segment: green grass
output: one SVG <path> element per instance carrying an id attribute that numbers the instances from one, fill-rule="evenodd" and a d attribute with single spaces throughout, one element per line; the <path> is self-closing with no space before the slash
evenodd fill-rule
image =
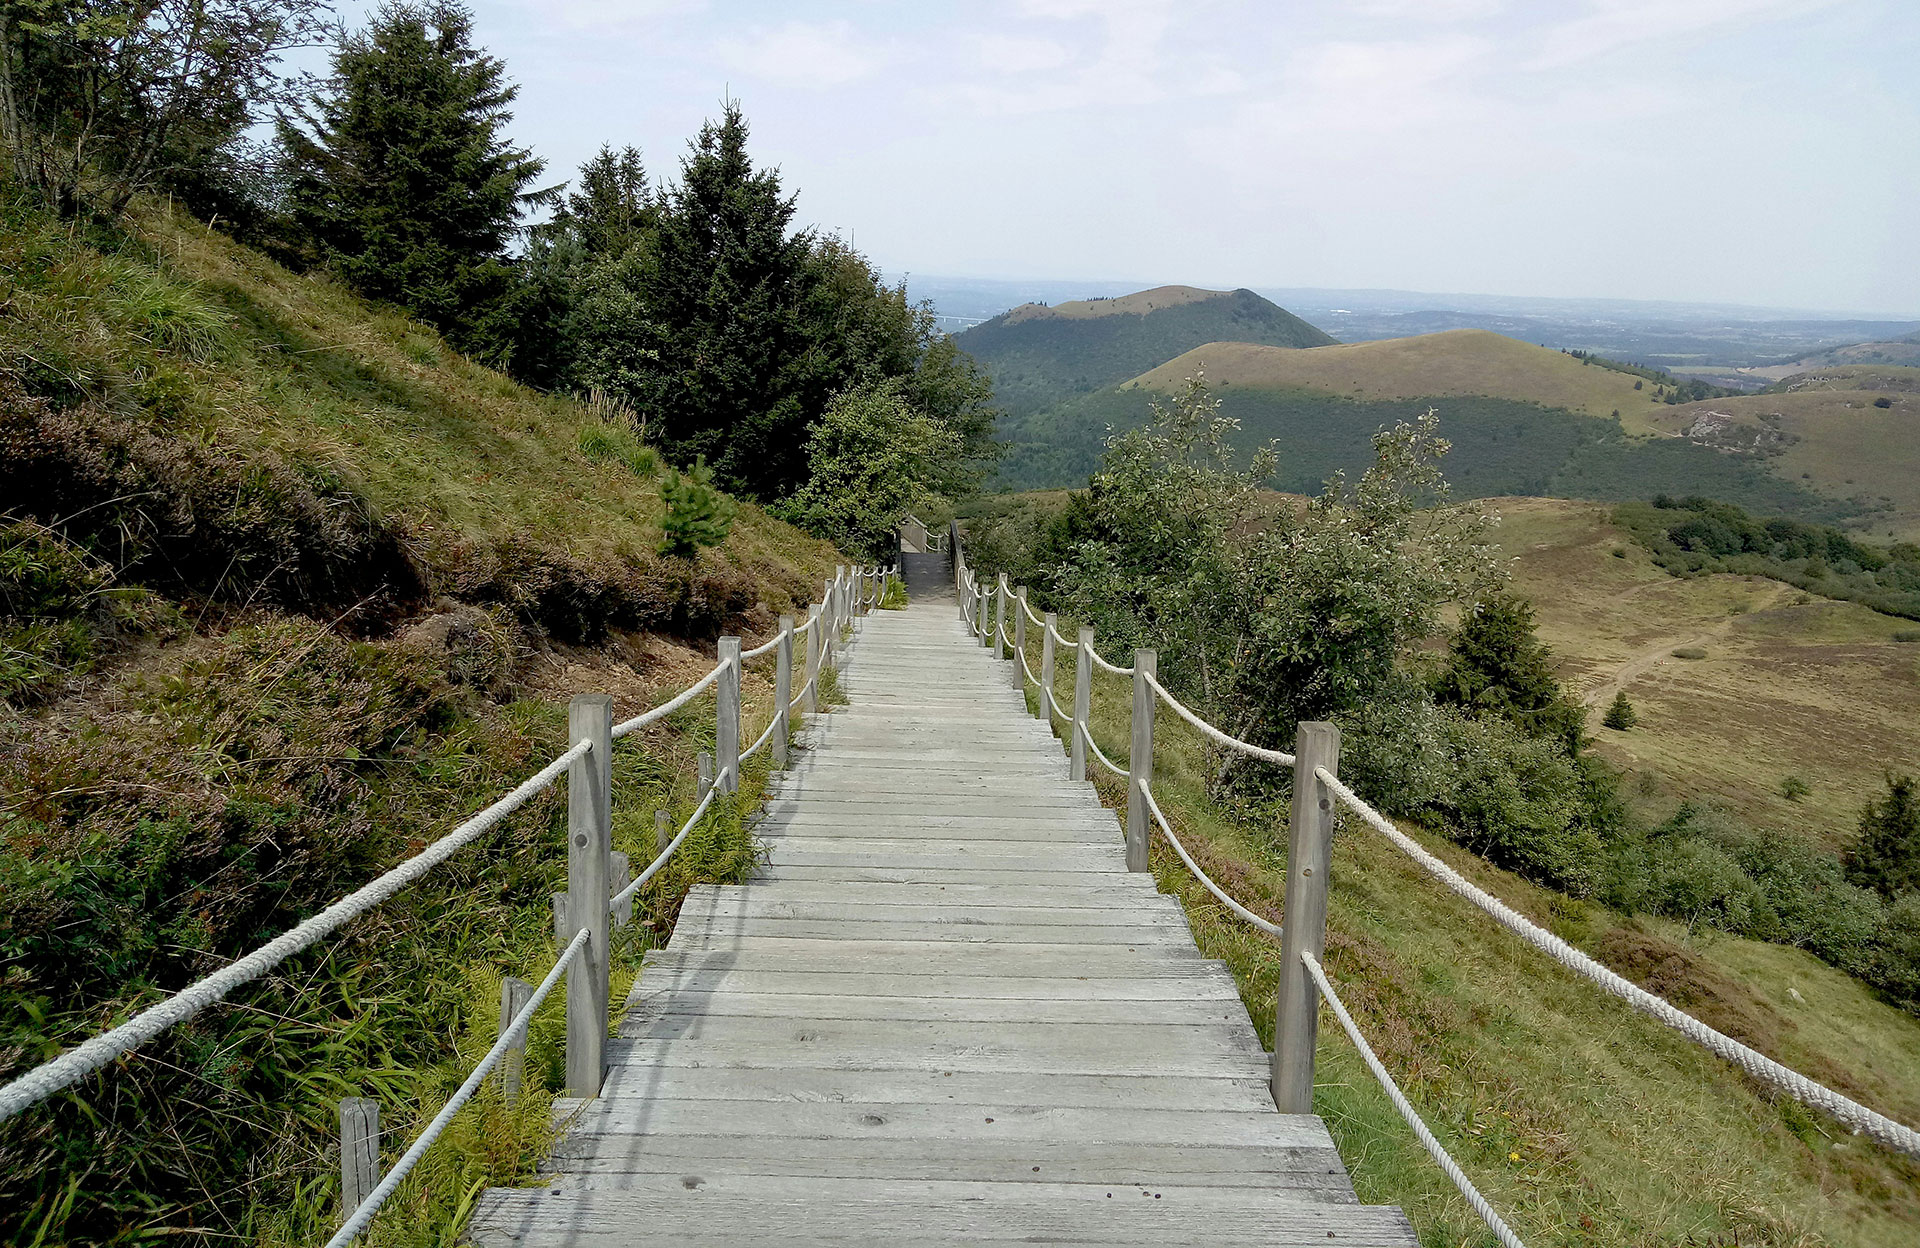
<path id="1" fill-rule="evenodd" d="M 1345 819 L 1335 841 L 1327 967 L 1363 1031 L 1444 1145 L 1529 1245 L 1895 1245 L 1908 1243 L 1920 1211 L 1920 1165 L 1887 1154 L 1747 1080 L 1734 1069 L 1544 959 L 1451 895 L 1363 825 Z M 1403 822 L 1428 848 L 1482 887 L 1591 952 L 1623 937 L 1672 951 L 1693 970 L 1691 1008 L 1722 1027 L 1743 1019 L 1749 1043 L 1906 1121 L 1920 1120 L 1920 1026 L 1850 978 L 1800 951 L 1729 938 L 1698 941 L 1673 924 L 1630 920 L 1535 887 Z M 1482 1245 L 1493 1241 L 1403 1125 L 1332 1018 L 1322 1015 L 1314 1105 L 1333 1133 L 1363 1201 L 1403 1205 L 1425 1245 Z M 1199 863 L 1240 902 L 1277 922 L 1284 888 L 1284 811 L 1236 821 L 1205 800 L 1205 782 L 1218 760 L 1198 736 L 1163 713 L 1156 729 L 1155 794 Z M 1180 895 L 1203 953 L 1228 963 L 1264 1043 L 1270 1045 L 1279 948 L 1212 900 L 1156 836 L 1152 864 L 1161 890 Z M 1093 735 L 1123 765 L 1130 713 L 1128 681 L 1095 677 Z M 1124 785 L 1101 775 L 1097 782 L 1108 805 L 1120 806 Z M 1060 664 L 1059 698 L 1071 705 L 1072 670 Z M 1029 662 L 1039 670 L 1039 639 L 1033 637 Z"/>

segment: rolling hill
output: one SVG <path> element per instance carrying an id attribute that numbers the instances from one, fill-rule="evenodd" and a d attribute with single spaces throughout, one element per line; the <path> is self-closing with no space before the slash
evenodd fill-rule
<path id="1" fill-rule="evenodd" d="M 1024 304 L 956 336 L 955 342 L 992 373 L 998 403 L 1016 419 L 1131 378 L 1196 347 L 1215 341 L 1247 342 L 1271 348 L 1301 348 L 1331 345 L 1335 339 L 1250 290 L 1218 291 L 1168 285 L 1116 298 L 1078 301 L 1051 306 Z"/>

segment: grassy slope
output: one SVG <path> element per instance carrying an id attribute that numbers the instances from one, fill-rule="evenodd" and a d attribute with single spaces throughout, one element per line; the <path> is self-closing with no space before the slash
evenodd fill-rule
<path id="1" fill-rule="evenodd" d="M 1887 1248 L 1908 1243 L 1920 1214 L 1920 1168 L 1877 1151 L 1763 1092 L 1729 1067 L 1548 963 L 1442 889 L 1362 826 L 1348 824 L 1335 844 L 1328 969 L 1374 1045 L 1449 1150 L 1529 1244 L 1634 1246 L 1682 1243 Z M 1666 952 L 1682 970 L 1665 988 L 1709 1021 L 1907 1121 L 1920 1120 L 1920 1024 L 1871 997 L 1856 981 L 1797 951 L 1727 938 L 1695 943 L 1671 924 L 1641 921 L 1625 934 Z M 1322 1015 L 1315 1105 L 1334 1133 L 1364 1201 L 1402 1203 L 1428 1246 L 1493 1243 L 1406 1130 L 1330 1017 Z M 1284 822 L 1247 826 L 1223 820 L 1200 795 L 1213 763 L 1193 735 L 1164 716 L 1156 744 L 1156 793 L 1203 864 L 1235 897 L 1278 920 L 1284 877 Z M 1264 1041 L 1270 1043 L 1278 948 L 1213 903 L 1156 838 L 1154 868 L 1163 890 L 1181 894 L 1203 952 L 1229 962 Z M 1590 948 L 1621 927 L 1617 915 L 1550 895 L 1433 837 L 1421 839 L 1461 872 L 1561 934 Z M 1096 681 L 1096 737 L 1124 760 L 1128 696 L 1121 681 Z M 1122 786 L 1102 780 L 1103 797 L 1117 805 Z"/>
<path id="2" fill-rule="evenodd" d="M 1920 647 L 1892 640 L 1912 624 L 1850 603 L 1807 598 L 1775 581 L 1726 575 L 1679 579 L 1654 566 L 1645 552 L 1609 523 L 1604 507 L 1547 500 L 1499 500 L 1499 540 L 1513 561 L 1515 588 L 1536 603 L 1541 634 L 1556 650 L 1562 676 L 1593 705 L 1602 752 L 1650 786 L 1649 800 L 1667 807 L 1686 796 L 1712 797 L 1757 823 L 1799 830 L 1831 848 L 1851 837 L 1859 807 L 1882 786 L 1884 769 L 1920 770 L 1920 748 L 1912 729 L 1920 720 Z M 1598 728 L 1597 713 L 1622 688 L 1640 713 L 1640 726 L 1623 734 Z M 1780 781 L 1792 773 L 1811 783 L 1814 795 L 1796 804 L 1779 796 Z M 1670 651 L 1691 645 L 1706 649 L 1706 660 L 1677 660 Z"/>
<path id="3" fill-rule="evenodd" d="M 411 521 L 430 537 L 469 542 L 525 536 L 589 557 L 631 558 L 660 540 L 659 486 L 616 463 L 596 463 L 580 451 L 581 431 L 603 423 L 578 402 L 537 393 L 455 355 L 429 330 L 396 314 L 375 310 L 322 278 L 297 276 L 262 255 L 218 235 L 154 216 L 143 233 L 171 276 L 186 280 L 232 315 L 241 347 L 195 373 L 206 397 L 197 418 L 206 434 L 271 447 L 296 460 L 316 460 L 337 468 L 387 515 Z M 742 569 L 798 566 L 811 575 L 831 571 L 832 549 L 746 505 L 718 559 Z"/>
<path id="4" fill-rule="evenodd" d="M 1887 533 L 1908 540 L 1920 538 L 1920 392 L 1920 369 L 1830 369 L 1785 383 L 1793 391 L 1729 397 L 1663 409 L 1654 423 L 1664 434 L 1680 433 L 1707 412 L 1727 413 L 1744 429 L 1777 429 L 1793 438 L 1771 462 L 1778 476 L 1812 486 L 1834 497 L 1859 498 L 1885 507 L 1872 516 L 1866 531 L 1877 537 Z M 1892 406 L 1884 409 L 1872 405 L 1877 397 L 1890 399 Z"/>
<path id="5" fill-rule="evenodd" d="M 1649 432 L 1651 416 L 1663 406 L 1648 386 L 1634 391 L 1634 377 L 1489 331 L 1463 329 L 1415 337 L 1319 347 L 1303 352 L 1280 351 L 1245 343 L 1224 341 L 1207 344 L 1145 372 L 1131 384 L 1168 392 L 1203 367 L 1215 386 L 1278 390 L 1311 390 L 1353 399 L 1388 400 L 1448 396 L 1483 396 L 1529 402 L 1607 419 L 1616 409 L 1627 432 Z"/>
<path id="6" fill-rule="evenodd" d="M 1136 293 L 1119 299 L 1068 303 L 1056 309 L 1026 304 L 958 335 L 955 342 L 975 357 L 993 375 L 997 402 L 1016 417 L 1034 413 L 1065 399 L 1120 382 L 1203 343 L 1227 338 L 1284 347 L 1310 347 L 1332 342 L 1329 336 L 1249 290 L 1216 292 L 1174 287 Z"/>
<path id="7" fill-rule="evenodd" d="M 592 648 L 556 644 L 503 611 L 440 615 L 473 632 L 459 646 L 401 620 L 397 637 L 357 642 L 257 603 L 232 581 L 186 589 L 179 631 L 122 647 L 102 670 L 39 712 L 0 715 L 0 937 L 6 949 L 0 1058 L 9 1074 L 98 1029 L 128 1004 L 96 982 L 70 989 L 54 955 L 21 953 L 46 935 L 65 942 L 76 966 L 125 957 L 138 992 L 177 988 L 411 853 L 565 746 L 564 702 L 575 691 L 611 691 L 623 716 L 682 686 L 711 662 L 710 644 L 627 634 Z M 299 277 L 195 224 L 152 213 L 104 251 L 17 207 L 0 224 L 5 300 L 0 316 L 0 367 L 157 434 L 170 446 L 215 446 L 243 461 L 266 453 L 344 486 L 401 530 L 434 595 L 459 594 L 474 556 L 516 542 L 572 559 L 652 573 L 662 511 L 657 472 L 582 452 L 583 436 L 607 433 L 603 419 L 572 401 L 539 395 L 453 355 L 434 333 L 313 277 Z M 335 1100 L 355 1088 L 384 1102 L 389 1162 L 491 1042 L 500 973 L 538 980 L 552 960 L 548 893 L 564 884 L 564 798 L 551 791 L 408 893 L 198 1020 L 0 1131 L 0 1238 L 21 1242 L 113 1242 L 203 1228 L 190 1242 L 318 1243 L 335 1218 Z M 535 1024 L 529 1060 L 533 1094 L 514 1117 L 487 1094 L 397 1198 L 374 1243 L 447 1243 L 472 1189 L 529 1172 L 549 1134 L 545 1094 L 559 1080 L 558 1003 Z M 841 559 L 831 547 L 744 505 L 725 546 L 703 555 L 686 584 L 728 603 L 723 622 L 752 636 Z M 616 844 L 638 855 L 655 807 L 691 808 L 693 752 L 712 746 L 711 704 L 701 701 L 623 747 L 615 766 Z M 736 818 L 700 835 L 639 907 L 645 919 L 620 952 L 626 978 L 692 878 L 735 875 L 752 856 Z M 765 724 L 771 679 L 748 670 L 749 731 Z"/>

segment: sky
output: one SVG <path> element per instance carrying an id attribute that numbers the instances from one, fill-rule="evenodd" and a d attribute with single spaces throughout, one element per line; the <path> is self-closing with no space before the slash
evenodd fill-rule
<path id="1" fill-rule="evenodd" d="M 998 278 L 1129 279 L 1220 287 L 1340 287 L 1719 302 L 1920 317 L 1920 0 L 967 0 L 955 3 L 648 0 L 476 0 L 478 35 L 521 86 L 512 135 L 548 159 L 553 180 L 567 177 L 604 142 L 639 146 L 653 173 L 672 175 L 697 127 L 730 95 L 743 103 L 757 160 L 780 167 L 802 223 L 840 232 L 889 273 Z"/>

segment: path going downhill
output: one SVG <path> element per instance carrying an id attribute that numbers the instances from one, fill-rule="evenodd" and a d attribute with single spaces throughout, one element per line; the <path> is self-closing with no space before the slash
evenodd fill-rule
<path id="1" fill-rule="evenodd" d="M 1200 956 L 1177 899 L 1156 892 L 1151 874 L 1127 872 L 1119 823 L 1086 782 L 1071 782 L 1062 750 L 998 664 L 910 565 L 914 605 L 865 617 L 841 678 L 849 704 L 812 722 L 799 764 L 778 777 L 757 831 L 767 862 L 749 886 L 694 888 L 666 948 L 650 953 L 619 1030 L 602 1096 L 576 1105 L 552 1160 L 550 1187 L 486 1191 L 468 1230 L 481 1246 L 832 1243 L 915 1245 L 1005 1242 L 1411 1246 L 1417 1242 L 1398 1208 L 1361 1206 L 1320 1119 L 1274 1111 L 1267 1061 L 1225 966 Z"/>

